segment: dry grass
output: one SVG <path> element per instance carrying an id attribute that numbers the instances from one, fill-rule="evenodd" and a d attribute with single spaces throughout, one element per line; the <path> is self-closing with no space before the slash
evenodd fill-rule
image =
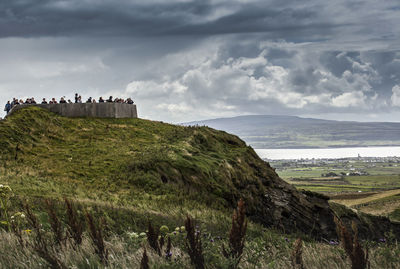
<path id="1" fill-rule="evenodd" d="M 233 263 L 231 267 L 235 269 L 238 265 L 242 257 L 243 251 L 245 244 L 245 237 L 247 229 L 247 225 L 248 223 L 246 219 L 245 210 L 245 204 L 242 198 L 238 203 L 237 209 L 234 210 L 232 217 L 232 224 L 231 229 L 229 233 L 229 250 L 223 244 L 222 251 L 223 255 L 227 258 L 233 259 Z"/>
<path id="2" fill-rule="evenodd" d="M 120 236 L 113 236 L 105 241 L 105 246 L 109 251 L 107 268 L 139 268 L 142 260 L 144 247 L 146 248 L 150 268 L 192 268 L 189 256 L 183 252 L 180 245 L 175 243 L 170 250 L 173 254 L 171 261 L 161 257 L 144 242 L 134 247 L 130 240 Z M 249 241 L 244 250 L 239 268 L 270 268 L 283 269 L 292 268 L 292 262 L 291 257 L 294 239 L 286 239 L 282 236 L 278 236 L 266 230 L 263 237 Z M 10 233 L 0 232 L 0 268 L 49 268 L 46 262 L 42 259 L 28 246 L 23 248 L 19 245 L 17 237 Z M 343 249 L 339 246 L 331 246 L 327 244 L 304 242 L 302 248 L 302 260 L 305 268 L 310 269 L 328 268 L 333 269 L 349 269 L 351 265 Z M 69 268 L 105 268 L 96 254 L 91 239 L 86 234 L 83 238 L 82 244 L 77 248 L 73 242 L 68 241 L 65 247 L 61 250 L 54 249 L 57 258 Z M 400 268 L 400 251 L 399 246 L 378 245 L 370 248 L 370 253 L 371 268 Z M 227 268 L 228 263 L 220 253 L 219 243 L 205 245 L 205 268 Z M 32 236 L 24 233 L 24 240 L 32 243 Z"/>

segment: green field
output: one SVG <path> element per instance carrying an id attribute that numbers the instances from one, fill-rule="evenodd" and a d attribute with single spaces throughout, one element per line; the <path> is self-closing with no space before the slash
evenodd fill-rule
<path id="1" fill-rule="evenodd" d="M 311 165 L 298 164 L 295 162 L 290 163 L 279 161 L 270 164 L 275 167 L 278 174 L 282 178 L 299 189 L 303 189 L 322 193 L 331 197 L 331 201 L 345 205 L 366 213 L 388 216 L 393 220 L 400 220 L 400 214 L 396 213 L 400 210 L 400 194 L 395 190 L 400 190 L 400 164 L 386 161 L 370 162 L 365 162 L 361 160 L 353 160 L 345 162 L 338 162 L 328 164 L 321 162 Z M 352 176 L 344 174 L 356 171 L 363 171 L 368 175 Z M 337 174 L 337 176 L 329 177 L 323 177 L 322 174 L 326 174 L 331 172 Z"/>

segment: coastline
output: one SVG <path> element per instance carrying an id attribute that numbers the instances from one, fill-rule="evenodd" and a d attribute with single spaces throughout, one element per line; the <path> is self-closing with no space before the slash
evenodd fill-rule
<path id="1" fill-rule="evenodd" d="M 400 156 L 400 146 L 379 146 L 377 147 L 370 146 L 366 147 L 348 147 L 326 148 L 291 148 L 279 149 L 275 148 L 265 149 L 254 149 L 259 156 L 264 159 L 278 160 L 279 159 L 319 159 L 328 158 L 336 159 L 345 158 L 352 158 L 360 156 L 365 157 L 396 157 Z"/>

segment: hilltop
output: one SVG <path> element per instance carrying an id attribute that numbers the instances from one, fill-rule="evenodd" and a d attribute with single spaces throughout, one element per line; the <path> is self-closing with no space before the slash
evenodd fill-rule
<path id="1" fill-rule="evenodd" d="M 126 222 L 129 214 L 139 216 L 144 223 L 148 217 L 161 217 L 166 221 L 173 222 L 189 213 L 197 212 L 196 216 L 205 222 L 215 222 L 215 216 L 230 212 L 240 198 L 245 199 L 248 215 L 253 222 L 291 233 L 300 232 L 318 239 L 335 237 L 334 212 L 326 197 L 312 192 L 302 192 L 281 180 L 270 165 L 259 158 L 254 151 L 235 135 L 205 127 L 186 127 L 139 119 L 66 118 L 37 107 L 27 107 L 16 112 L 4 121 L 0 121 L 1 182 L 9 184 L 20 196 L 38 200 L 45 198 L 59 199 L 69 197 L 90 205 L 122 208 L 124 213 L 120 214 L 112 209 L 109 213 L 113 222 Z M 346 220 L 356 220 L 359 224 L 362 237 L 379 238 L 386 230 L 393 229 L 396 234 L 400 234 L 400 229 L 385 218 L 359 216 L 343 207 L 334 206 L 335 212 Z"/>
<path id="2" fill-rule="evenodd" d="M 313 148 L 336 147 L 365 146 L 396 146 L 400 145 L 400 123 L 392 122 L 366 122 L 344 121 L 325 120 L 292 116 L 260 115 L 252 115 L 248 116 L 241 116 L 229 118 L 221 118 L 184 123 L 184 125 L 192 125 L 207 126 L 235 134 L 255 148 Z"/>

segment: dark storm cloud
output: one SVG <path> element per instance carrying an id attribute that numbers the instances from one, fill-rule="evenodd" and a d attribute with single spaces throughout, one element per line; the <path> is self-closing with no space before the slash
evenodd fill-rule
<path id="1" fill-rule="evenodd" d="M 157 2 L 105 1 L 84 1 L 36 0 L 32 1 L 14 0 L 5 0 L 0 2 L 0 36 L 5 37 L 17 36 L 24 37 L 87 35 L 101 35 L 112 36 L 135 35 L 209 35 L 233 33 L 268 33 L 272 36 L 279 38 L 292 36 L 297 39 L 303 39 L 304 35 L 315 38 L 323 38 L 328 37 L 332 29 L 344 25 L 340 23 L 328 21 L 328 17 L 321 17 L 317 6 L 312 4 L 300 6 L 296 0 L 285 3 L 274 1 L 259 1 L 248 3 L 243 3 L 232 1 L 223 2 L 203 1 L 196 1 L 180 2 L 168 1 L 164 3 Z"/>

